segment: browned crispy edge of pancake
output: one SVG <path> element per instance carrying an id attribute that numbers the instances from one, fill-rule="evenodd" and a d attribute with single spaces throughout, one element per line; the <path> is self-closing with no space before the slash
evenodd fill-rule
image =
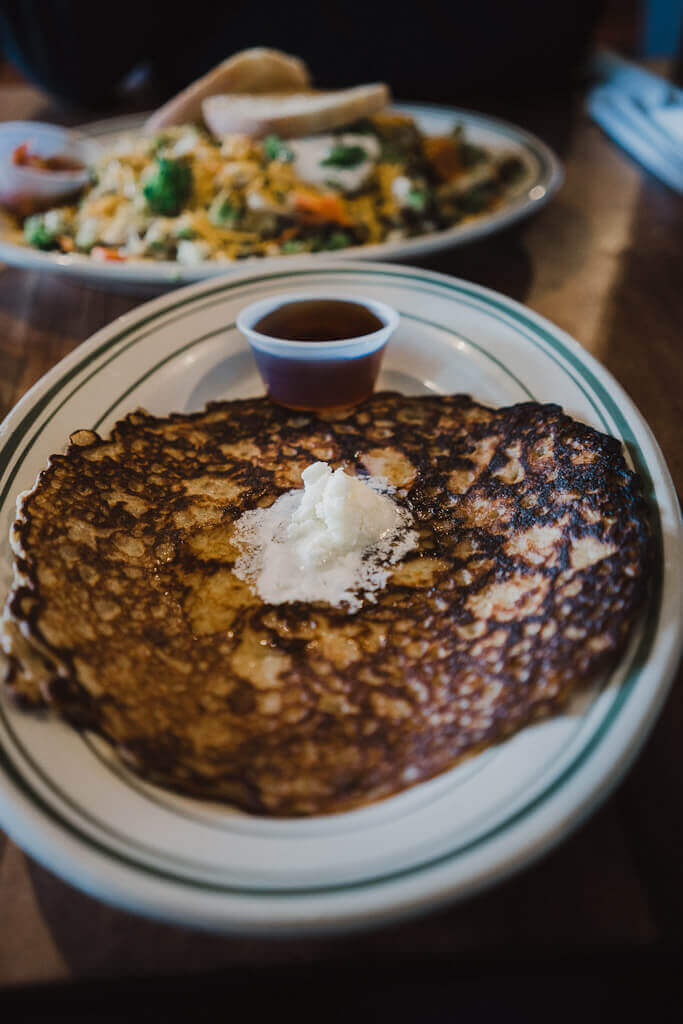
<path id="1" fill-rule="evenodd" d="M 76 682 L 60 650 L 46 642 L 36 627 L 34 614 L 25 607 L 39 599 L 38 579 L 31 560 L 18 555 L 17 562 L 22 584 L 16 588 L 10 599 L 10 611 L 15 611 L 40 649 L 37 656 L 43 661 L 48 678 L 45 684 L 49 690 L 50 702 L 58 704 L 61 714 L 78 728 L 98 728 L 97 717 L 90 712 L 88 696 Z M 650 578 L 654 552 L 648 521 L 648 513 L 639 478 L 626 467 L 620 442 L 583 424 L 578 424 L 586 438 L 590 437 L 603 453 L 607 453 L 612 469 L 621 476 L 623 496 L 628 505 L 628 513 L 639 526 L 643 546 L 646 553 L 643 563 L 647 571 L 643 573 L 644 578 Z M 20 658 L 10 657 L 7 686 L 26 706 L 37 707 L 45 698 L 23 677 Z M 158 749 L 147 751 L 139 748 L 136 752 L 137 770 L 151 779 L 169 785 L 163 770 L 164 752 Z M 157 423 L 199 420 L 208 412 L 225 408 L 234 411 L 236 407 L 253 408 L 255 399 L 240 402 L 212 403 L 205 410 L 192 414 L 172 414 L 168 417 L 149 417 Z M 595 659 L 591 666 L 590 678 L 612 666 L 621 655 L 628 639 L 627 629 L 619 642 Z M 462 757 L 470 756 L 494 742 L 500 741 L 520 726 L 516 721 L 499 722 L 496 735 L 467 750 Z M 495 410 L 497 414 L 508 412 L 518 415 L 544 408 L 558 414 L 569 424 L 577 425 L 577 421 L 565 416 L 557 406 L 541 406 L 537 403 L 524 403 L 517 406 Z M 188 777 L 182 784 L 175 780 L 172 787 L 198 796 L 207 795 L 205 779 Z M 110 436 L 134 430 L 136 418 L 147 414 L 132 414 L 116 424 Z M 237 802 L 257 812 L 262 810 L 256 798 L 241 790 Z M 647 596 L 647 586 L 643 585 L 633 606 L 625 612 L 630 620 Z M 78 444 L 105 443 L 110 439 L 101 438 L 89 431 L 83 431 Z M 21 534 L 31 514 L 24 511 L 17 521 L 18 549 L 21 548 Z M 538 716 L 555 711 L 560 704 L 558 700 L 553 706 L 538 711 Z M 278 408 L 277 416 L 285 420 L 291 414 Z M 336 809 L 343 810 L 345 801 L 341 798 Z M 375 394 L 368 404 L 383 396 Z M 323 427 L 327 421 L 323 418 L 319 422 Z M 417 781 L 424 781 L 428 776 L 421 776 Z M 429 398 L 420 398 L 421 402 L 429 402 Z M 571 693 L 568 688 L 564 700 Z M 391 793 L 379 794 L 374 799 Z M 173 759 L 172 750 L 167 755 Z M 355 798 L 351 805 L 358 805 Z"/>

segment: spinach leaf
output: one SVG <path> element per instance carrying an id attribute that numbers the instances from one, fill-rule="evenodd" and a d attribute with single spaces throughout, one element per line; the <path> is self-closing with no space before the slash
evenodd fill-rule
<path id="1" fill-rule="evenodd" d="M 263 141 L 263 147 L 265 155 L 269 161 L 277 160 L 283 162 L 292 162 L 294 159 L 294 152 L 279 136 L 272 134 L 265 137 Z"/>
<path id="2" fill-rule="evenodd" d="M 348 146 L 338 143 L 332 147 L 328 156 L 321 162 L 321 166 L 326 166 L 346 168 L 352 168 L 357 166 L 363 162 L 367 157 L 367 152 L 361 145 L 354 145 Z"/>
<path id="3" fill-rule="evenodd" d="M 412 188 L 407 196 L 407 204 L 413 209 L 418 212 L 423 212 L 428 206 L 430 199 L 429 193 L 415 188 Z"/>

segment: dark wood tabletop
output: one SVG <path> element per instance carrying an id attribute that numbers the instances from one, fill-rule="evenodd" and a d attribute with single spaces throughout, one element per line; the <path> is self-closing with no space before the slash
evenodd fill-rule
<path id="1" fill-rule="evenodd" d="M 568 839 L 532 867 L 469 901 L 392 927 L 339 939 L 273 941 L 219 937 L 160 924 L 103 905 L 43 869 L 0 832 L 0 986 L 141 976 L 185 977 L 208 971 L 272 970 L 305 965 L 328 971 L 371 962 L 379 967 L 430 959 L 447 970 L 474 958 L 602 952 L 606 955 L 679 948 L 683 932 L 683 696 L 679 678 L 640 757 L 614 795 Z M 556 148 L 565 165 L 566 181 L 558 196 L 531 220 L 483 241 L 420 262 L 424 265 L 489 286 L 524 303 L 573 335 L 614 374 L 649 422 L 667 460 L 679 493 L 683 484 L 681 323 L 683 286 L 681 270 L 681 199 L 622 152 L 584 115 L 581 95 L 549 97 L 543 103 L 487 107 L 534 131 Z M 85 338 L 145 299 L 86 288 L 50 275 L 0 267 L 0 415 L 4 415 L 37 379 Z M 60 118 L 40 93 L 22 84 L 0 85 L 0 120 Z"/>

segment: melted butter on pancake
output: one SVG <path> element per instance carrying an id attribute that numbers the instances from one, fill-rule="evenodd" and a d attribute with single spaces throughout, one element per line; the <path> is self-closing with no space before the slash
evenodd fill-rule
<path id="1" fill-rule="evenodd" d="M 409 528 L 412 518 L 408 510 L 397 506 L 371 477 L 366 481 L 347 475 L 341 467 L 333 472 L 326 463 L 316 462 L 301 472 L 305 488 L 284 493 L 271 507 L 246 511 L 234 525 L 234 541 L 242 550 L 233 567 L 237 576 L 251 584 L 255 592 L 265 603 L 277 605 L 286 602 L 324 602 L 334 606 L 344 605 L 353 612 L 362 606 L 361 593 L 367 598 L 387 583 L 391 566 L 417 545 L 418 534 Z"/>

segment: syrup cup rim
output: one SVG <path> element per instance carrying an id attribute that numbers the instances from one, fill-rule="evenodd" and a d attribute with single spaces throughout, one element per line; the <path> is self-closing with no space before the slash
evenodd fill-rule
<path id="1" fill-rule="evenodd" d="M 269 354 L 292 358 L 329 360 L 334 359 L 357 358 L 381 347 L 386 343 L 399 325 L 400 315 L 394 308 L 383 302 L 364 295 L 314 292 L 298 292 L 294 293 L 279 293 L 250 304 L 242 309 L 236 319 L 236 326 L 246 337 L 252 347 Z M 330 341 L 301 341 L 277 338 L 256 331 L 253 326 L 262 316 L 291 303 L 309 300 L 323 301 L 328 300 L 344 301 L 360 305 L 376 315 L 384 326 L 373 332 L 345 339 Z"/>

